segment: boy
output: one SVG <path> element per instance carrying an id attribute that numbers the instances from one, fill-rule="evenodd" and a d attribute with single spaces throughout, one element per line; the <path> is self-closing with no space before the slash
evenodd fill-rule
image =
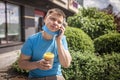
<path id="1" fill-rule="evenodd" d="M 45 26 L 44 24 L 43 29 L 43 31 L 37 33 L 29 37 L 25 43 L 24 44 L 21 50 L 21 54 L 18 63 L 20 68 L 24 69 L 29 70 L 29 80 L 65 80 L 63 76 L 62 75 L 61 69 L 61 65 L 66 68 L 69 67 L 72 59 L 70 53 L 69 54 L 66 38 L 64 35 L 65 27 L 63 25 L 65 17 L 65 15 L 63 11 L 57 8 L 53 8 L 55 9 L 49 9 L 44 19 Z M 45 52 L 50 52 L 54 54 L 54 58 L 53 65 L 51 65 L 49 60 L 42 59 Z"/>

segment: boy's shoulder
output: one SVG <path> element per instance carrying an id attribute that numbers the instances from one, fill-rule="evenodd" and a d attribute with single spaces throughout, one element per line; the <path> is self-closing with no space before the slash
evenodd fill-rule
<path id="1" fill-rule="evenodd" d="M 41 32 L 39 32 L 34 34 L 33 34 L 28 37 L 32 38 L 37 37 L 41 35 Z"/>
<path id="2" fill-rule="evenodd" d="M 40 32 L 33 34 L 28 37 L 28 39 L 37 39 L 38 38 L 43 34 Z"/>

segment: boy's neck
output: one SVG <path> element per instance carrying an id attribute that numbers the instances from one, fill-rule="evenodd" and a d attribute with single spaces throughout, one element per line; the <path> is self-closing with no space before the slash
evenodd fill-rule
<path id="1" fill-rule="evenodd" d="M 43 38 L 47 40 L 50 40 L 54 37 L 50 35 L 44 31 L 42 31 L 42 34 Z"/>

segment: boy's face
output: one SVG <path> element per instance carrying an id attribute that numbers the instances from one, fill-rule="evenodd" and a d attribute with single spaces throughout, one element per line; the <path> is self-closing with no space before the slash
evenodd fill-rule
<path id="1" fill-rule="evenodd" d="M 48 28 L 50 31 L 54 32 L 59 30 L 63 23 L 63 16 L 60 16 L 58 13 L 54 12 L 46 16 L 44 20 L 45 24 Z"/>

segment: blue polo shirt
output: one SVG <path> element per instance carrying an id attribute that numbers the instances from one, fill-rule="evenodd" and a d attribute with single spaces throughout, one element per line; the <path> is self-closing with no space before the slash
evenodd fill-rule
<path id="1" fill-rule="evenodd" d="M 21 53 L 28 56 L 31 56 L 31 61 L 30 59 L 31 63 L 33 61 L 37 61 L 43 59 L 43 57 L 44 53 L 49 52 L 50 52 L 54 53 L 55 57 L 54 56 L 54 61 L 52 69 L 46 70 L 36 69 L 29 71 L 29 77 L 40 77 L 51 76 L 58 75 L 62 75 L 61 71 L 61 67 L 58 57 L 58 53 L 56 41 L 55 36 L 53 39 L 49 40 L 44 39 L 41 32 L 40 32 L 38 33 L 37 33 L 29 37 L 25 43 L 24 43 L 22 48 L 21 49 Z M 68 48 L 66 38 L 67 37 L 63 36 L 62 41 L 62 43 L 65 49 L 68 50 Z"/>

